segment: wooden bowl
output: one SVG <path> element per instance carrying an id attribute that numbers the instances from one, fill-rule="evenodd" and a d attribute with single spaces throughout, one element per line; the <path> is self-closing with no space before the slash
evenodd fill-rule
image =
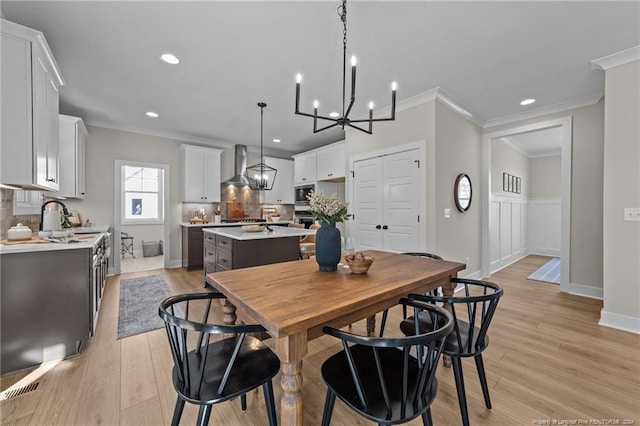
<path id="1" fill-rule="evenodd" d="M 346 264 L 350 267 L 351 273 L 356 274 L 362 274 L 367 273 L 372 263 L 374 262 L 375 258 L 371 256 L 366 256 L 364 261 L 360 260 L 353 260 L 351 261 L 346 258 L 344 259 Z"/>

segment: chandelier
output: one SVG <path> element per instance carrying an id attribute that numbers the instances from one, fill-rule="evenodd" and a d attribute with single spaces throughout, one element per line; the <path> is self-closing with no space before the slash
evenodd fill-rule
<path id="1" fill-rule="evenodd" d="M 254 190 L 272 190 L 277 172 L 275 168 L 271 167 L 264 163 L 263 150 L 263 111 L 267 104 L 263 102 L 259 102 L 257 105 L 260 109 L 261 118 L 260 135 L 260 163 L 246 168 L 245 174 L 249 182 L 249 187 Z"/>
<path id="2" fill-rule="evenodd" d="M 397 83 L 392 81 L 391 88 L 392 92 L 391 107 L 391 113 L 390 117 L 384 118 L 373 118 L 374 102 L 369 102 L 369 113 L 368 118 L 360 119 L 350 119 L 349 115 L 355 101 L 356 71 L 356 60 L 355 56 L 351 56 L 351 93 L 349 102 L 347 107 L 346 100 L 346 71 L 347 67 L 346 63 L 347 37 L 346 0 L 342 0 L 342 5 L 338 7 L 338 14 L 343 24 L 343 58 L 342 81 L 342 116 L 338 113 L 332 113 L 328 116 L 318 115 L 318 110 L 319 104 L 316 99 L 313 104 L 314 110 L 313 114 L 306 113 L 299 111 L 300 89 L 302 78 L 301 74 L 297 74 L 296 79 L 296 91 L 295 114 L 314 118 L 314 133 L 329 129 L 336 126 L 340 126 L 343 129 L 348 126 L 372 135 L 372 128 L 373 122 L 384 121 L 391 121 L 395 120 L 396 95 Z M 318 129 L 318 119 L 333 123 Z M 357 126 L 353 123 L 368 123 L 368 129 Z"/>

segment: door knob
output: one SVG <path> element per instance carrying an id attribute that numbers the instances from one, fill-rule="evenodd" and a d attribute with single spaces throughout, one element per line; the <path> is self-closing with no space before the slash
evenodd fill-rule
<path id="1" fill-rule="evenodd" d="M 381 229 L 381 225 L 377 225 L 376 228 L 377 229 Z"/>
<path id="2" fill-rule="evenodd" d="M 387 224 L 386 226 L 385 224 L 382 228 L 383 230 L 387 230 L 388 228 Z"/>

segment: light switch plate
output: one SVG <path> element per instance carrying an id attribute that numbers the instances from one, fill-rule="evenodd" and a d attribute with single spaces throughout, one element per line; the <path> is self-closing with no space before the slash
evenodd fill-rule
<path id="1" fill-rule="evenodd" d="M 624 221 L 640 221 L 640 208 L 624 208 Z"/>
<path id="2" fill-rule="evenodd" d="M 449 208 L 445 208 L 444 211 L 444 218 L 448 218 L 447 219 L 451 217 L 451 209 Z"/>

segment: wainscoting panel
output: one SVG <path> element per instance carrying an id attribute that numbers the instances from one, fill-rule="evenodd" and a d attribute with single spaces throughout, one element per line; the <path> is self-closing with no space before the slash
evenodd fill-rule
<path id="1" fill-rule="evenodd" d="M 529 244 L 530 252 L 536 254 L 540 254 L 560 257 L 561 249 L 561 199 L 533 199 L 529 201 L 530 220 L 529 235 L 530 235 Z"/>
<path id="2" fill-rule="evenodd" d="M 492 194 L 491 205 L 490 230 L 491 240 L 490 244 L 491 250 L 491 263 L 490 267 L 492 273 L 508 265 L 528 254 L 528 247 L 527 234 L 529 236 L 527 219 L 529 216 L 527 212 L 528 208 L 526 199 L 495 194 Z"/>

